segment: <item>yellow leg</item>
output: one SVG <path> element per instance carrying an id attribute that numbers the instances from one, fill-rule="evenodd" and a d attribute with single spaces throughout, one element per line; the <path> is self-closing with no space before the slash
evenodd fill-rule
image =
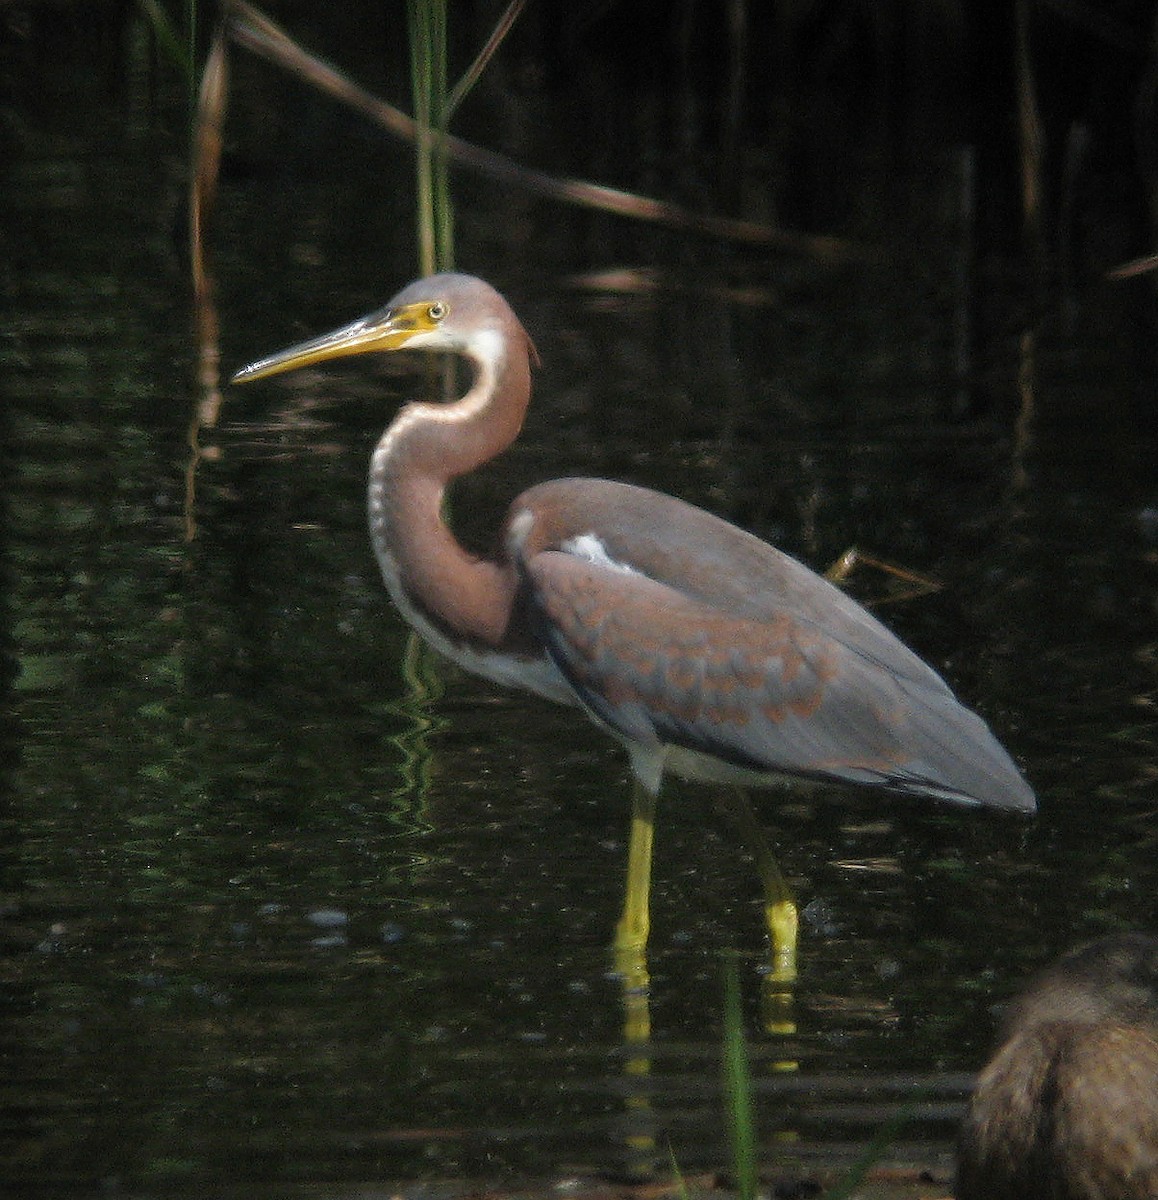
<path id="1" fill-rule="evenodd" d="M 656 798 L 637 781 L 633 782 L 632 811 L 623 912 L 616 929 L 613 955 L 623 991 L 625 1057 L 624 1061 L 625 1109 L 624 1149 L 626 1153 L 625 1172 L 631 1178 L 651 1178 L 655 1170 L 655 1118 L 652 1111 L 648 1078 L 650 1074 L 650 1031 L 649 982 L 646 955 L 649 927 L 649 901 Z"/>
<path id="2" fill-rule="evenodd" d="M 763 829 L 745 793 L 739 787 L 726 791 L 722 806 L 755 858 L 765 893 L 765 921 L 770 943 L 771 960 L 761 986 L 761 1009 L 764 1028 L 770 1034 L 782 1036 L 796 1033 L 792 985 L 797 977 L 798 910 L 790 889 L 767 842 Z M 795 1070 L 797 1065 L 793 1060 L 773 1064 L 773 1069 L 779 1071 Z"/>
<path id="3" fill-rule="evenodd" d="M 649 929 L 649 900 L 656 797 L 635 780 L 633 787 L 631 827 L 628 856 L 624 909 L 616 931 L 615 947 L 617 958 L 636 956 L 641 960 L 645 958 Z"/>
<path id="4" fill-rule="evenodd" d="M 768 979 L 770 983 L 785 984 L 794 982 L 797 975 L 798 910 L 790 889 L 768 844 L 762 827 L 745 793 L 739 789 L 730 789 L 725 793 L 724 810 L 738 828 L 746 844 L 754 855 L 765 893 L 765 918 L 771 944 L 772 958 Z"/>

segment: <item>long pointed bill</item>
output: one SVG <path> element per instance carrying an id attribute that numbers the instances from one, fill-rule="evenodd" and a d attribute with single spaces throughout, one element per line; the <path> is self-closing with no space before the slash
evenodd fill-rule
<path id="1" fill-rule="evenodd" d="M 383 309 L 363 317 L 339 329 L 306 341 L 245 366 L 232 377 L 231 383 L 246 383 L 328 360 L 364 353 L 398 350 L 435 331 L 442 314 L 437 305 L 428 302 Z"/>

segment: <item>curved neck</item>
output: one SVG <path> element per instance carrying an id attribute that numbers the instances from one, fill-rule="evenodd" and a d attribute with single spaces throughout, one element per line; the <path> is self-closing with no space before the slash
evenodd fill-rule
<path id="1" fill-rule="evenodd" d="M 371 459 L 368 500 L 371 536 L 385 582 L 394 599 L 407 615 L 417 615 L 455 639 L 499 648 L 506 638 L 517 580 L 512 566 L 474 558 L 464 550 L 443 518 L 443 499 L 447 483 L 497 456 L 510 445 L 520 430 L 530 396 L 530 366 L 526 353 L 520 353 L 524 333 L 518 325 L 485 341 L 482 351 L 469 352 L 476 378 L 463 398 L 449 405 L 413 403 L 402 411 L 381 437 Z"/>
<path id="2" fill-rule="evenodd" d="M 407 471 L 424 474 L 445 484 L 496 457 L 514 441 L 522 426 L 530 396 L 530 367 L 525 353 L 511 353 L 507 347 L 523 335 L 519 325 L 483 340 L 486 349 L 473 348 L 466 356 L 474 371 L 473 383 L 458 401 L 448 404 L 413 403 L 403 410 L 387 430 L 382 440 L 398 444 L 396 453 Z"/>

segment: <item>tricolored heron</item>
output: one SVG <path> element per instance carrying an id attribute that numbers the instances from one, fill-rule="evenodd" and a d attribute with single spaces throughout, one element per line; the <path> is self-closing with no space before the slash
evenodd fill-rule
<path id="1" fill-rule="evenodd" d="M 1015 999 L 1005 1018 L 1001 1045 L 980 1075 L 961 1131 L 955 1196 L 962 1200 L 1153 1200 L 1158 1196 L 1158 937 L 1140 933 L 1116 934 L 1070 952 L 1042 973 Z"/>
<path id="2" fill-rule="evenodd" d="M 503 296 L 478 278 L 442 273 L 410 284 L 381 311 L 247 366 L 233 378 L 240 383 L 346 355 L 403 349 L 453 353 L 467 358 L 475 373 L 467 394 L 450 404 L 411 403 L 395 417 L 372 452 L 367 511 L 374 549 L 387 587 L 402 614 L 427 642 L 473 673 L 578 707 L 626 747 L 635 779 L 627 897 L 616 946 L 629 952 L 646 946 L 654 799 L 667 772 L 694 780 L 764 786 L 787 780 L 833 782 L 1029 813 L 1036 806 L 1030 787 L 982 720 L 959 703 L 943 680 L 859 604 L 791 557 L 716 516 L 659 492 L 603 479 L 569 478 L 534 486 L 513 500 L 492 558 L 476 558 L 460 545 L 442 516 L 447 484 L 495 457 L 511 444 L 521 428 L 531 393 L 532 342 Z M 791 975 L 796 932 L 796 909 L 769 866 L 769 921 L 779 970 Z"/>

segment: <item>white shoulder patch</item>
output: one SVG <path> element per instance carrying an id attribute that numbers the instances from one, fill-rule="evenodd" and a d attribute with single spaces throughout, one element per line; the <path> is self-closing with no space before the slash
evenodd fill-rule
<path id="1" fill-rule="evenodd" d="M 589 532 L 566 540 L 560 545 L 563 551 L 591 562 L 625 574 L 640 574 L 634 568 L 613 558 L 608 552 L 605 546 L 595 533 Z"/>

